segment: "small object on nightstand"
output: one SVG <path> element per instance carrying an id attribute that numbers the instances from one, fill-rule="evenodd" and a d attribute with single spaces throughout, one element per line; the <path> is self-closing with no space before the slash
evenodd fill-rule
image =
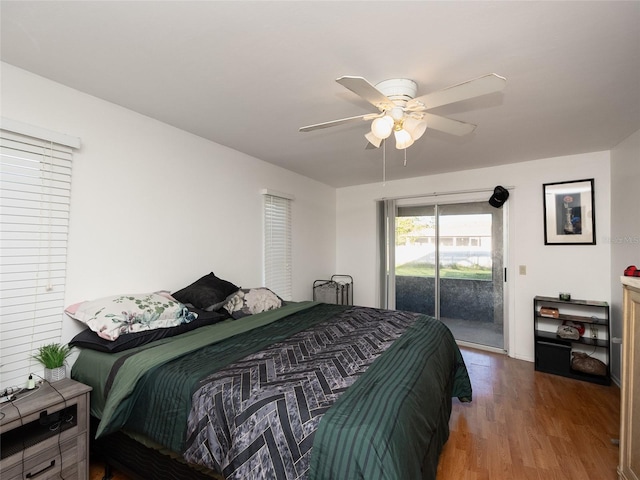
<path id="1" fill-rule="evenodd" d="M 640 269 L 639 269 L 634 265 L 632 265 L 627 267 L 624 271 L 624 276 L 631 276 L 640 277 Z"/>
<path id="2" fill-rule="evenodd" d="M 571 300 L 571 296 L 570 293 L 562 292 L 560 293 L 559 294 L 559 299 L 563 301 L 569 301 Z"/>
<path id="3" fill-rule="evenodd" d="M 27 384 L 27 389 L 29 390 L 33 390 L 35 387 L 35 380 L 34 380 L 32 375 L 29 375 L 28 381 Z"/>

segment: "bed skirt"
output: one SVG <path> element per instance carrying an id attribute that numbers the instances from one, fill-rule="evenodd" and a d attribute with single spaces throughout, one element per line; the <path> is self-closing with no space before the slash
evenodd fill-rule
<path id="1" fill-rule="evenodd" d="M 223 480 L 223 477 L 213 472 L 205 472 L 191 466 L 173 456 L 140 443 L 125 433 L 120 431 L 96 439 L 95 434 L 99 420 L 91 416 L 91 430 L 90 459 L 105 462 L 105 474 L 102 480 L 109 480 L 112 475 L 111 469 L 113 468 L 125 474 L 133 480 Z"/>

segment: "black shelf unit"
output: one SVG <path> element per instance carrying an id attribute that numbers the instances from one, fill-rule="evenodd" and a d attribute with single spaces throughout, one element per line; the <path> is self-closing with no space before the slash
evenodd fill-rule
<path id="1" fill-rule="evenodd" d="M 535 355 L 535 370 L 604 385 L 610 385 L 610 311 L 608 302 L 584 300 L 561 300 L 557 297 L 535 296 L 533 302 Z M 606 375 L 592 375 L 575 370 L 571 368 L 571 351 L 581 351 L 590 354 L 597 353 L 597 357 L 603 360 L 606 365 Z M 566 321 L 579 322 L 585 326 L 585 332 L 578 340 L 561 338 L 556 332 L 557 327 Z M 557 317 L 539 314 L 541 307 L 549 307 L 556 308 L 559 313 Z"/>

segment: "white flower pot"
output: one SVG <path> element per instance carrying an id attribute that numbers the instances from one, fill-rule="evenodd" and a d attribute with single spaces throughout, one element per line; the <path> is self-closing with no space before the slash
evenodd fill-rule
<path id="1" fill-rule="evenodd" d="M 66 366 L 63 366 L 52 369 L 45 368 L 44 372 L 45 374 L 45 380 L 51 383 L 62 379 L 66 378 Z"/>

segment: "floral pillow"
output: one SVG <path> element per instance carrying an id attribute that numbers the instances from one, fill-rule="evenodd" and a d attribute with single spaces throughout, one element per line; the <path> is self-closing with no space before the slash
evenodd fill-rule
<path id="1" fill-rule="evenodd" d="M 283 300 L 273 292 L 267 288 L 263 288 L 244 289 L 240 289 L 236 294 L 232 295 L 223 308 L 228 311 L 231 316 L 236 319 L 274 309 L 279 308 L 284 304 Z"/>
<path id="2" fill-rule="evenodd" d="M 122 295 L 107 297 L 91 301 L 82 302 L 68 307 L 65 311 L 70 317 L 85 324 L 102 338 L 113 341 L 123 334 L 176 326 L 181 324 L 188 323 L 197 318 L 197 314 L 189 311 L 186 306 L 167 296 L 156 293 Z"/>

